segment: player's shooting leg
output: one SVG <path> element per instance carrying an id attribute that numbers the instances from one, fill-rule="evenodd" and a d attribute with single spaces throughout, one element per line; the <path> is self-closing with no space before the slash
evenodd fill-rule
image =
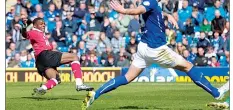
<path id="1" fill-rule="evenodd" d="M 58 83 L 59 85 L 60 79 L 60 78 L 57 70 L 53 68 L 49 68 L 45 70 L 45 75 L 44 75 L 47 80 L 48 80 L 45 84 L 38 88 L 34 88 L 33 91 L 32 95 L 43 95 L 47 92 L 46 91 L 51 89 L 57 85 Z"/>
<path id="2" fill-rule="evenodd" d="M 82 72 L 78 56 L 76 54 L 70 53 L 63 53 L 61 59 L 60 63 L 63 64 L 69 64 L 69 63 L 71 64 L 71 68 L 75 78 L 76 84 L 76 90 L 79 91 L 83 90 L 90 91 L 94 89 L 93 87 L 89 87 L 89 86 L 83 84 L 82 77 Z"/>
<path id="3" fill-rule="evenodd" d="M 135 67 L 137 66 L 131 65 L 128 71 L 125 76 L 119 76 L 113 79 L 112 79 L 103 85 L 97 90 L 94 98 L 96 99 L 101 95 L 105 93 L 109 92 L 117 88 L 122 85 L 125 85 L 129 83 L 135 79 L 141 72 L 143 70 L 140 68 Z"/>
<path id="4" fill-rule="evenodd" d="M 180 60 L 178 61 L 183 63 L 179 63 L 173 68 L 184 72 L 186 72 L 187 75 L 192 79 L 195 84 L 202 88 L 209 93 L 214 97 L 216 98 L 217 97 L 220 95 L 217 88 L 213 87 L 210 83 L 205 77 L 202 72 L 198 71 L 195 68 L 191 63 L 182 58 L 183 59 L 178 59 Z"/>
<path id="5" fill-rule="evenodd" d="M 58 71 L 53 68 L 48 68 L 45 72 L 45 76 L 48 80 L 43 86 L 42 84 L 42 88 L 44 88 L 46 90 L 52 89 L 54 87 L 58 84 L 59 84 L 60 80 L 59 76 L 58 78 L 59 74 Z"/>

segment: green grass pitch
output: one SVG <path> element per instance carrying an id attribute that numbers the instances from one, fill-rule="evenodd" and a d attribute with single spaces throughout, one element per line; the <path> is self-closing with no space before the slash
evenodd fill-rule
<path id="1" fill-rule="evenodd" d="M 89 110 L 209 110 L 205 105 L 209 102 L 215 101 L 215 99 L 209 94 L 192 83 L 133 83 L 126 86 L 122 86 L 116 90 L 102 96 L 97 100 L 94 103 Z M 75 89 L 74 83 L 63 83 L 57 86 L 52 90 L 45 95 L 40 97 L 32 97 L 31 94 L 33 88 L 38 87 L 41 83 L 6 83 L 6 110 L 81 110 L 81 103 L 85 96 L 87 92 L 77 92 Z M 86 83 L 89 85 L 95 87 L 96 90 L 103 83 Z M 217 87 L 223 85 L 219 83 L 217 84 L 213 84 Z M 229 97 L 229 94 L 225 95 Z"/>

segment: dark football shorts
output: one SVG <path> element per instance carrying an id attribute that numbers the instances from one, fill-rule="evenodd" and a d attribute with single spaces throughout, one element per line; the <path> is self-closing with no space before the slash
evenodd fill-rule
<path id="1" fill-rule="evenodd" d="M 61 65 L 60 60 L 61 62 L 62 53 L 61 52 L 46 50 L 45 50 L 41 52 L 38 56 L 36 60 L 36 67 L 38 71 L 38 73 L 42 76 L 43 76 L 47 78 L 45 74 L 45 71 L 50 68 L 54 68 L 53 69 L 57 70 L 57 66 L 58 67 Z"/>

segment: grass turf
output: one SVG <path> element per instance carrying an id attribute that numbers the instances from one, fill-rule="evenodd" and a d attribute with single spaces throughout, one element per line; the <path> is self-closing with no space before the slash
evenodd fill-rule
<path id="1" fill-rule="evenodd" d="M 194 83 L 133 83 L 126 86 L 122 86 L 116 90 L 102 96 L 97 100 L 94 103 L 90 108 L 90 110 L 130 110 L 128 109 L 135 110 L 145 109 L 152 110 L 188 110 L 204 110 L 209 109 L 204 105 L 210 102 L 215 101 L 213 97 L 206 92 L 193 84 Z M 46 95 L 39 97 L 32 97 L 31 95 L 33 87 L 34 88 L 41 84 L 39 83 L 6 83 L 6 110 L 81 110 L 81 103 L 85 96 L 87 92 L 77 92 L 75 89 L 74 83 L 63 83 L 47 93 Z M 89 85 L 95 87 L 96 90 L 102 83 L 86 83 Z M 215 84 L 216 88 L 222 85 L 220 84 Z"/>

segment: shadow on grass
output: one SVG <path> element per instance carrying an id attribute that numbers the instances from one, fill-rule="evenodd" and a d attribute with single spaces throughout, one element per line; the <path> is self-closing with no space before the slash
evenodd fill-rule
<path id="1" fill-rule="evenodd" d="M 22 97 L 20 98 L 27 99 L 31 99 L 41 101 L 54 100 L 82 100 L 80 99 L 74 98 L 62 97 L 58 98 L 50 97 Z"/>
<path id="2" fill-rule="evenodd" d="M 152 107 L 146 107 L 132 106 L 122 106 L 124 107 L 114 108 L 115 109 L 135 109 L 133 110 L 138 109 L 144 109 L 157 110 L 170 110 L 168 108 L 164 108 Z"/>

